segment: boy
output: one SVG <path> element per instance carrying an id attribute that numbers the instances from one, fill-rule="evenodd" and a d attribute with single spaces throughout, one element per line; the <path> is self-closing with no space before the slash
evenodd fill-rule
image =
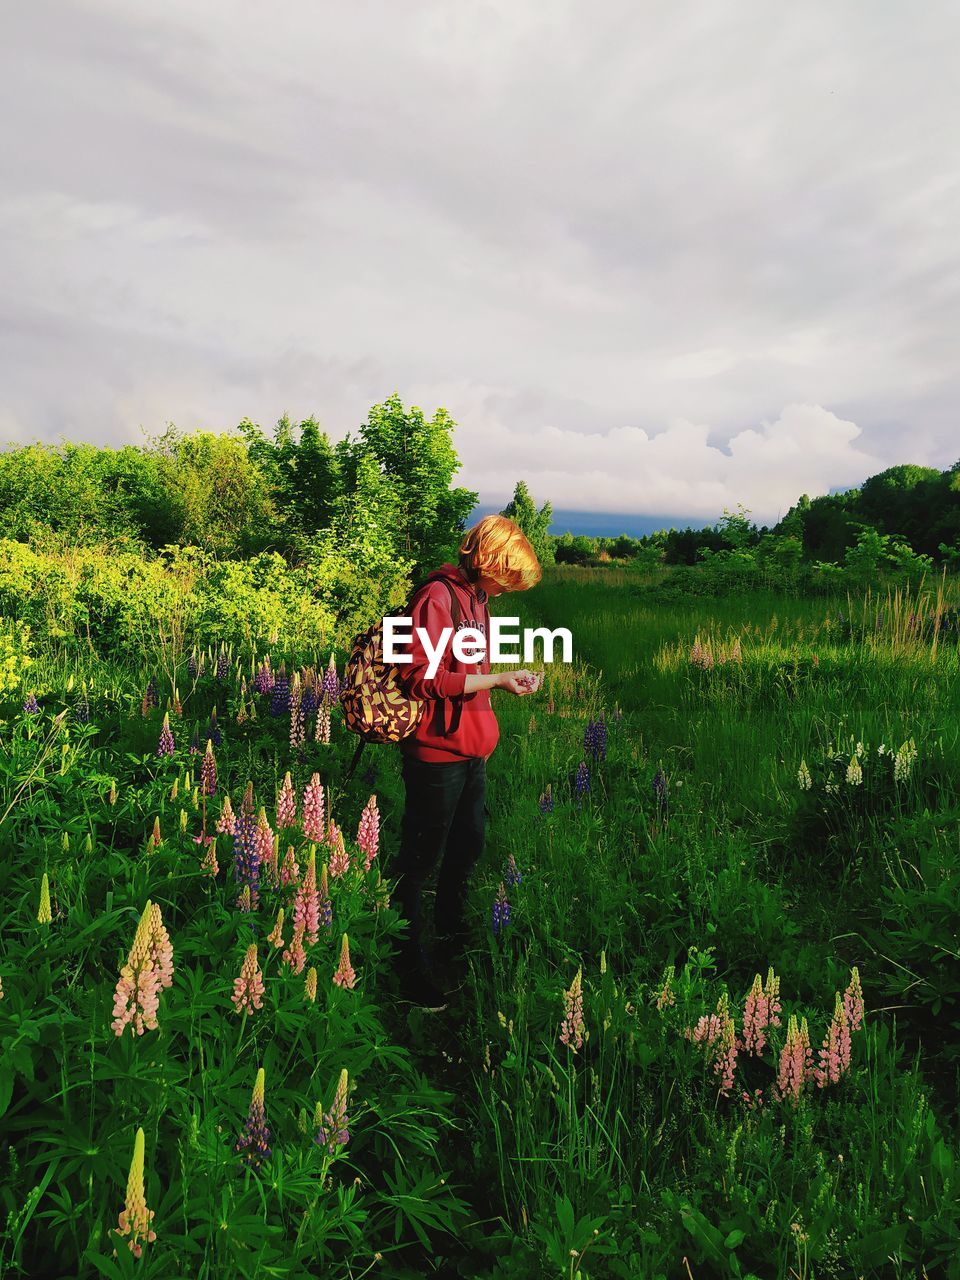
<path id="1" fill-rule="evenodd" d="M 442 1007 L 446 997 L 429 975 L 423 946 L 422 890 L 427 877 L 439 862 L 435 914 L 440 963 L 453 966 L 462 961 L 466 939 L 465 902 L 469 877 L 483 851 L 485 834 L 485 763 L 498 741 L 499 729 L 489 695 L 495 687 L 521 697 L 539 687 L 538 679 L 525 670 L 490 673 L 488 596 L 531 588 L 540 581 L 541 569 L 531 545 L 514 522 L 492 514 L 467 531 L 461 543 L 458 566 L 447 563 L 429 577 L 409 602 L 413 628 L 410 663 L 400 667 L 400 678 L 409 695 L 427 700 L 427 707 L 414 733 L 401 742 L 406 800 L 399 849 L 391 870 L 399 878 L 393 899 L 410 927 L 400 949 L 400 977 L 405 996 L 430 1007 Z M 432 680 L 426 677 L 429 658 L 416 633 L 423 627 L 435 649 L 444 628 L 474 627 L 489 640 L 481 662 L 458 662 L 449 643 Z M 452 588 L 458 608 L 454 609 L 447 583 Z"/>

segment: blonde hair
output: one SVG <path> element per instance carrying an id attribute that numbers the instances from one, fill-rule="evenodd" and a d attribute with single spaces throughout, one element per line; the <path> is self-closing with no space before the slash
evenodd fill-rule
<path id="1" fill-rule="evenodd" d="M 472 582 L 482 577 L 490 578 L 505 591 L 528 590 L 540 581 L 542 571 L 535 552 L 523 532 L 512 520 L 500 515 L 488 515 L 465 533 L 460 548 L 460 567 Z"/>

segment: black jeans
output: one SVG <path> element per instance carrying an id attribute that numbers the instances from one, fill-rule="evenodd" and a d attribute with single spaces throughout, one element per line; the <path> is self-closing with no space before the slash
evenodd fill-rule
<path id="1" fill-rule="evenodd" d="M 404 755 L 402 769 L 406 795 L 400 846 L 390 871 L 399 878 L 393 899 L 410 926 L 400 949 L 400 962 L 406 967 L 424 968 L 422 892 L 426 881 L 439 863 L 435 909 L 436 933 L 449 959 L 462 952 L 467 938 L 465 911 L 468 880 L 485 847 L 485 758 L 477 757 L 449 763 L 424 762 Z"/>

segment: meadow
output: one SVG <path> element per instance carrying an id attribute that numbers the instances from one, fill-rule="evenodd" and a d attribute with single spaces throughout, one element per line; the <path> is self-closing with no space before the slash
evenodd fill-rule
<path id="1" fill-rule="evenodd" d="M 104 651 L 8 618 L 0 635 L 0 825 L 7 870 L 0 893 L 0 1276 L 390 1277 L 539 1278 L 945 1276 L 960 1274 L 960 1213 L 956 1185 L 960 1004 L 960 669 L 954 583 L 811 598 L 755 591 L 728 598 L 661 599 L 655 576 L 614 569 L 555 568 L 530 595 L 502 600 L 498 611 L 573 631 L 576 664 L 550 668 L 540 695 L 497 701 L 502 740 L 490 762 L 489 845 L 472 890 L 476 936 L 468 981 L 439 1015 L 398 1002 L 390 951 L 403 925 L 388 901 L 402 796 L 396 750 L 369 747 L 357 776 L 342 782 L 354 742 L 340 718 L 330 648 L 295 646 L 296 618 L 190 636 L 188 627 Z"/>

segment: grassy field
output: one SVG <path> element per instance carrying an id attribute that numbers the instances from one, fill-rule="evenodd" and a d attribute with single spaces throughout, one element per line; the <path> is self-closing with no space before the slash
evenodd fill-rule
<path id="1" fill-rule="evenodd" d="M 549 1278 L 938 1276 L 959 1274 L 960 1216 L 956 1187 L 960 1001 L 960 676 L 956 635 L 936 625 L 951 597 L 792 600 L 779 594 L 661 604 L 637 576 L 613 570 L 554 570 L 534 593 L 501 601 L 499 611 L 573 631 L 577 663 L 553 668 L 536 698 L 497 697 L 502 740 L 490 763 L 490 843 L 474 884 L 476 939 L 469 981 L 443 1015 L 397 1004 L 389 956 L 401 923 L 386 901 L 402 802 L 396 751 L 373 747 L 349 787 L 339 785 L 352 745 L 334 707 L 331 742 L 316 741 L 312 714 L 301 745 L 285 691 L 254 692 L 253 675 L 263 655 L 207 652 L 204 673 L 182 672 L 172 754 L 157 755 L 168 689 L 146 699 L 144 663 L 87 664 L 89 721 L 68 661 L 48 655 L 39 636 L 24 687 L 7 695 L 0 761 L 0 832 L 9 855 L 0 915 L 2 1196 L 7 1221 L 0 1275 L 305 1276 L 314 1274 Z M 158 904 L 173 947 L 172 983 L 160 989 L 157 1027 L 113 1029 L 115 990 L 147 901 Z M 203 859 L 228 793 L 239 816 L 248 779 L 264 856 L 252 903 L 242 901 L 256 835 L 218 835 L 218 873 Z M 145 1200 L 156 1236 L 115 1235 L 139 1127 L 145 1131 Z M 346 845 L 303 819 L 303 788 L 316 771 Z M 320 885 L 320 922 L 298 971 L 290 923 L 309 916 L 311 846 Z M 384 824 L 375 855 L 356 827 L 372 790 Z M 262 1003 L 243 1006 L 243 963 L 252 945 L 263 979 Z M 200 764 L 217 705 L 217 783 L 204 797 Z M 287 769 L 298 801 L 292 822 L 276 809 Z M 38 712 L 20 710 L 29 688 L 42 690 Z M 299 876 L 279 874 L 289 845 Z"/>

